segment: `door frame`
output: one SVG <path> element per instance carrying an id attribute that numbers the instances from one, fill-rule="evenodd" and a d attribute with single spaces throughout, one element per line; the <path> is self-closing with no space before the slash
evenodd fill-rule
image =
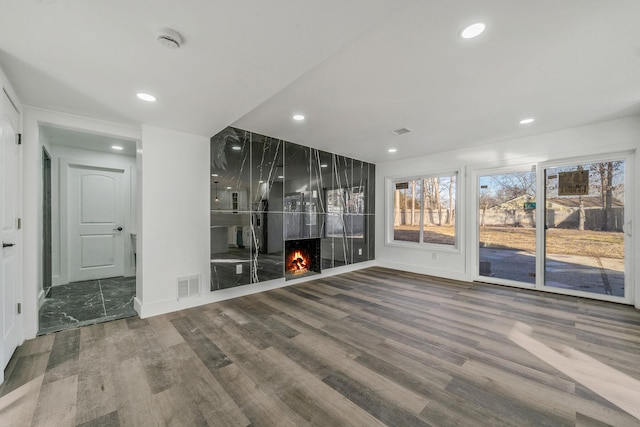
<path id="1" fill-rule="evenodd" d="M 42 175 L 43 179 L 42 196 L 42 213 L 43 217 L 42 236 L 42 258 L 40 263 L 42 270 L 42 293 L 38 293 L 43 301 L 50 292 L 53 285 L 53 204 L 53 159 L 47 148 L 42 146 Z M 48 214 L 49 218 L 48 231 L 45 225 L 45 214 Z M 50 287 L 46 290 L 44 286 L 48 278 Z M 46 161 L 49 161 L 49 170 L 46 169 Z M 48 198 L 46 195 L 46 190 L 49 190 Z M 44 302 L 39 301 L 39 306 Z M 47 248 L 48 250 L 48 260 L 47 257 Z M 48 184 L 48 189 L 45 184 Z"/>
<path id="2" fill-rule="evenodd" d="M 108 163 L 88 162 L 70 158 L 60 157 L 59 162 L 60 190 L 59 216 L 60 234 L 60 280 L 61 284 L 69 283 L 70 275 L 69 234 L 68 208 L 69 198 L 68 190 L 69 168 L 73 167 L 88 168 L 92 168 L 123 171 L 123 208 L 124 214 L 123 259 L 124 271 L 125 275 L 131 268 L 131 260 L 129 255 L 132 251 L 130 238 L 126 238 L 126 234 L 131 233 L 131 168 L 127 165 Z"/>
<path id="3" fill-rule="evenodd" d="M 565 158 L 542 162 L 537 165 L 537 192 L 536 199 L 543 201 L 542 208 L 536 210 L 536 224 L 545 224 L 546 211 L 545 188 L 546 184 L 544 170 L 550 167 L 556 167 L 584 163 L 597 163 L 624 159 L 625 165 L 624 217 L 625 249 L 625 297 L 620 297 L 603 294 L 596 294 L 589 292 L 545 286 L 545 227 L 537 227 L 536 234 L 537 248 L 536 289 L 548 292 L 631 305 L 635 303 L 635 256 L 634 237 L 632 231 L 632 222 L 635 217 L 635 194 L 637 190 L 635 183 L 635 151 L 624 151 Z"/>

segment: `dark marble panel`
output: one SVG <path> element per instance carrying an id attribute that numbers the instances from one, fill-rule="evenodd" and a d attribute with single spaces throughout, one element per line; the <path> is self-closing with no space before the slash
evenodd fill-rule
<path id="1" fill-rule="evenodd" d="M 251 204 L 251 210 L 255 212 L 269 211 L 272 212 L 282 212 L 283 191 L 284 161 L 284 141 L 256 134 L 251 134 L 251 192 L 250 196 Z"/>
<path id="2" fill-rule="evenodd" d="M 253 222 L 252 231 L 253 235 L 252 258 L 252 283 L 267 281 L 284 277 L 284 272 L 283 261 L 284 255 L 283 232 L 282 225 L 283 217 L 283 213 L 259 212 L 253 214 Z"/>
<path id="3" fill-rule="evenodd" d="M 244 285 L 251 283 L 251 241 L 246 245 L 241 248 L 235 247 L 230 247 L 228 252 L 216 254 L 211 260 L 211 289 L 212 291 Z"/>
<path id="4" fill-rule="evenodd" d="M 334 155 L 334 172 L 333 170 L 334 175 L 333 180 L 334 180 L 334 184 L 333 188 L 349 188 L 353 182 L 352 177 L 353 159 L 343 156 L 338 155 Z"/>
<path id="5" fill-rule="evenodd" d="M 288 142 L 285 145 L 285 187 L 284 189 L 285 195 L 293 193 L 301 193 L 305 194 L 310 191 L 310 179 L 311 175 L 310 164 L 311 151 L 308 147 Z"/>
<path id="6" fill-rule="evenodd" d="M 375 260 L 375 224 L 376 216 L 372 214 L 366 216 L 367 224 L 367 236 L 368 258 L 370 260 Z"/>
<path id="7" fill-rule="evenodd" d="M 311 186 L 312 198 L 318 198 L 317 209 L 318 213 L 326 213 L 326 197 L 325 190 L 328 189 L 333 188 L 333 177 L 332 173 L 333 165 L 333 156 L 327 152 L 315 149 L 311 149 L 311 179 L 310 184 Z"/>
<path id="8" fill-rule="evenodd" d="M 375 182 L 376 184 L 375 175 L 375 164 L 368 164 L 368 177 L 367 181 L 368 185 L 366 187 L 367 200 L 367 204 L 366 213 L 371 215 L 375 214 Z"/>
<path id="9" fill-rule="evenodd" d="M 237 212 L 250 210 L 249 201 L 250 173 L 250 154 L 251 136 L 249 132 L 228 127 L 211 139 L 211 209 Z"/>
<path id="10" fill-rule="evenodd" d="M 212 290 L 228 288 L 282 277 L 280 252 L 283 245 L 273 236 L 281 236 L 282 241 L 317 237 L 321 238 L 322 269 L 374 259 L 373 224 L 375 166 L 365 162 L 230 127 L 211 138 L 211 169 L 212 175 L 211 252 Z M 236 272 L 236 262 L 246 264 L 248 259 L 243 256 L 234 261 L 230 252 L 244 247 L 252 248 L 248 265 L 243 265 L 241 274 Z"/>

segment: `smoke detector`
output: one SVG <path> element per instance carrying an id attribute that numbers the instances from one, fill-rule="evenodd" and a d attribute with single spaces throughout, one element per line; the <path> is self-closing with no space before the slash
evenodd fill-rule
<path id="1" fill-rule="evenodd" d="M 164 46 L 173 49 L 177 49 L 181 46 L 182 42 L 182 36 L 176 31 L 172 29 L 168 28 L 161 28 L 156 31 L 155 34 L 158 42 Z"/>

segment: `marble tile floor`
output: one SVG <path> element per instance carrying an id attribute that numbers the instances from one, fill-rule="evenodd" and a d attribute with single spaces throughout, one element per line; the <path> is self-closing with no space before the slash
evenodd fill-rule
<path id="1" fill-rule="evenodd" d="M 38 335 L 43 335 L 68 329 L 130 317 L 138 315 L 132 306 L 136 290 L 136 277 L 118 277 L 114 278 L 75 282 L 64 285 L 54 286 L 50 292 L 50 297 L 46 299 L 39 313 L 39 328 Z"/>

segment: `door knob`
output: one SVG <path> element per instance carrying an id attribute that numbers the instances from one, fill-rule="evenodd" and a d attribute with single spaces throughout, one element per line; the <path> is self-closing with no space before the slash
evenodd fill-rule
<path id="1" fill-rule="evenodd" d="M 123 229 L 123 227 L 119 226 L 121 227 L 118 227 L 112 230 L 117 231 L 115 230 L 119 231 L 122 231 Z"/>
<path id="2" fill-rule="evenodd" d="M 7 243 L 3 242 L 2 247 L 4 248 L 8 247 L 12 247 L 16 245 L 13 243 Z"/>

